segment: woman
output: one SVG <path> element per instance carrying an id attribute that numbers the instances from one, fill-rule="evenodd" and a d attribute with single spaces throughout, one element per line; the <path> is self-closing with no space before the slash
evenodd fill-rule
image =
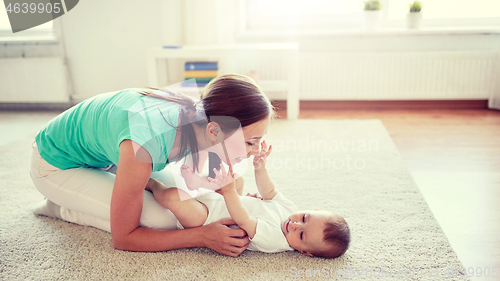
<path id="1" fill-rule="evenodd" d="M 228 228 L 234 221 L 227 219 L 194 229 L 174 230 L 176 223 L 175 218 L 168 210 L 161 208 L 147 189 L 152 177 L 156 178 L 168 187 L 175 186 L 172 175 L 165 166 L 190 154 L 194 172 L 199 168 L 199 152 L 213 152 L 226 162 L 237 163 L 242 159 L 258 153 L 261 139 L 266 132 L 273 109 L 268 99 L 251 78 L 240 75 L 224 75 L 215 79 L 206 86 L 201 101 L 195 102 L 185 95 L 156 90 L 132 89 L 95 96 L 69 109 L 52 120 L 37 136 L 33 148 L 31 163 L 31 176 L 37 188 L 48 199 L 35 209 L 35 213 L 59 218 L 72 222 L 96 227 L 111 232 L 114 248 L 132 251 L 162 251 L 190 247 L 207 247 L 226 255 L 237 257 L 248 245 L 248 239 L 244 230 Z M 228 161 L 220 145 L 213 145 L 222 141 L 227 145 Z M 104 171 L 112 164 L 117 166 L 116 175 Z M 233 137 L 241 124 L 241 138 Z M 217 119 L 217 116 L 233 117 Z"/>

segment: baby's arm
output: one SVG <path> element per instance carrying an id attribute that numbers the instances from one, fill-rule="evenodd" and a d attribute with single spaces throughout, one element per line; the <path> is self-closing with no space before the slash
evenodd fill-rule
<path id="1" fill-rule="evenodd" d="M 265 165 L 267 158 L 272 150 L 272 146 L 273 145 L 269 146 L 269 151 L 265 140 L 261 144 L 261 149 L 259 155 L 254 156 L 253 162 L 255 170 L 255 176 L 256 182 L 259 192 L 264 200 L 270 200 L 278 193 L 275 189 L 274 185 L 270 178 Z"/>
<path id="2" fill-rule="evenodd" d="M 221 172 L 214 169 L 216 175 L 215 179 L 208 179 L 212 182 L 215 183 L 219 186 L 221 186 L 221 190 L 228 210 L 231 217 L 239 227 L 246 231 L 247 235 L 252 239 L 256 233 L 257 219 L 250 215 L 248 211 L 242 203 L 238 194 L 235 188 L 235 183 L 232 177 L 233 176 L 226 172 L 224 167 L 221 163 Z"/>

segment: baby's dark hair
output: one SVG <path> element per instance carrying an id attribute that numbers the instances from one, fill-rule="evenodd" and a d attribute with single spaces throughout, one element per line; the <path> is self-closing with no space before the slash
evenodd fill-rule
<path id="1" fill-rule="evenodd" d="M 314 256 L 332 259 L 340 256 L 344 254 L 347 250 L 349 246 L 350 240 L 350 230 L 348 225 L 346 221 L 340 216 L 334 213 L 333 212 L 333 216 L 325 222 L 324 235 L 323 241 L 324 241 L 330 246 L 326 248 L 311 252 Z"/>

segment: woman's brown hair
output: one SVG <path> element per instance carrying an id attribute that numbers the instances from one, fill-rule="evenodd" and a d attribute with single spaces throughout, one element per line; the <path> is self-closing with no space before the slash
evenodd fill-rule
<path id="1" fill-rule="evenodd" d="M 180 143 L 178 162 L 186 153 L 189 144 L 193 157 L 194 171 L 198 171 L 198 161 L 199 163 L 197 140 L 194 132 L 193 123 L 199 126 L 205 126 L 210 122 L 217 122 L 224 133 L 229 133 L 238 129 L 241 124 L 242 128 L 267 118 L 274 116 L 274 109 L 269 99 L 254 81 L 250 78 L 246 76 L 237 74 L 228 74 L 219 76 L 211 81 L 204 89 L 200 101 L 195 102 L 194 100 L 185 94 L 172 92 L 167 88 L 159 89 L 169 95 L 162 95 L 156 94 L 150 91 L 140 92 L 142 94 L 162 99 L 180 104 L 182 107 L 180 111 L 181 120 L 181 124 L 186 124 L 179 127 L 173 124 L 168 124 L 181 131 L 181 145 Z M 219 169 L 220 160 L 211 152 L 209 162 L 211 176 L 213 177 L 213 165 Z M 191 111 L 194 111 L 194 117 L 189 116 Z M 200 118 L 203 113 L 207 118 Z M 217 118 L 219 117 L 234 117 L 232 118 Z"/>

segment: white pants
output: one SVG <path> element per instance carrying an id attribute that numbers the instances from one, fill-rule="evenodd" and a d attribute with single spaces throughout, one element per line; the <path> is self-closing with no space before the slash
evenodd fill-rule
<path id="1" fill-rule="evenodd" d="M 30 171 L 33 182 L 41 194 L 54 203 L 60 206 L 60 215 L 63 220 L 74 223 L 91 226 L 110 232 L 110 204 L 115 175 L 105 169 L 89 168 L 80 167 L 62 170 L 51 165 L 41 157 L 34 142 L 31 156 Z M 158 204 L 150 192 L 144 191 L 143 207 L 140 222 L 141 226 L 158 229 L 177 229 L 177 221 L 174 215 L 167 209 Z M 152 173 L 151 177 L 163 183 L 169 187 L 174 187 L 179 180 L 178 176 L 174 179 L 174 173 L 167 167 L 162 171 Z"/>

